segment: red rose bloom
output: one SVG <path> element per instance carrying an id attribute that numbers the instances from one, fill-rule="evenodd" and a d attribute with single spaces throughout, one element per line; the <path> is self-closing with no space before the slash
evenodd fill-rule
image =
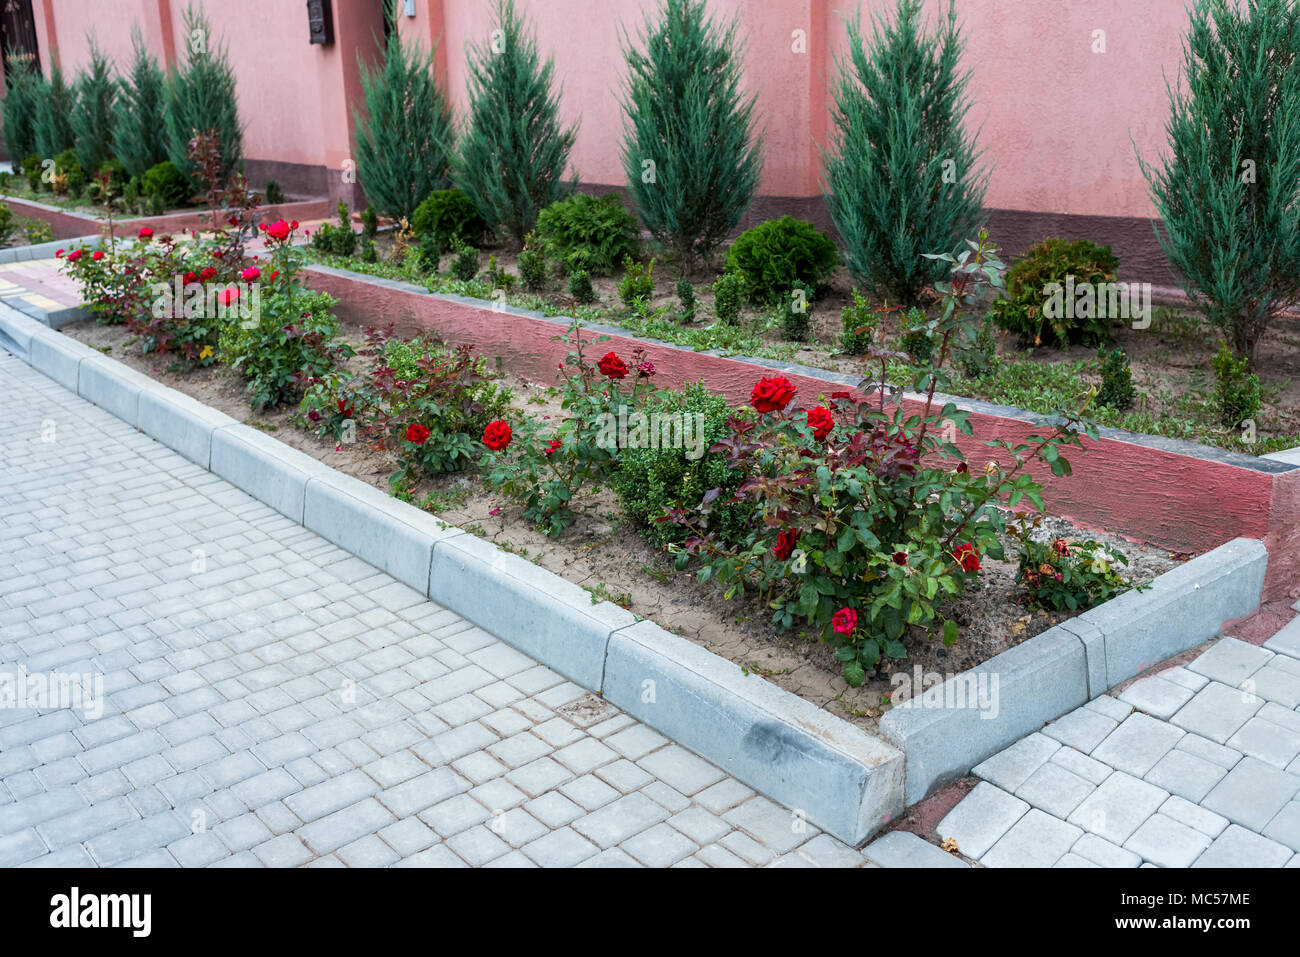
<path id="1" fill-rule="evenodd" d="M 56 251 L 56 258 L 61 258 L 66 250 L 61 248 Z"/>
<path id="2" fill-rule="evenodd" d="M 95 261 L 99 261 L 103 258 L 104 254 L 102 250 L 95 250 L 92 255 L 92 259 Z"/>
<path id="3" fill-rule="evenodd" d="M 1058 538 L 1052 542 L 1052 549 L 1060 556 L 1069 556 L 1069 549 L 1068 544 L 1064 539 Z"/>
<path id="4" fill-rule="evenodd" d="M 200 274 L 200 278 L 205 282 L 214 278 L 217 274 L 217 270 L 212 267 L 205 267 Z"/>
<path id="5" fill-rule="evenodd" d="M 255 266 L 250 266 L 241 272 L 241 277 L 244 282 L 251 282 L 257 280 L 260 276 L 260 270 Z"/>
<path id="6" fill-rule="evenodd" d="M 154 230 L 152 228 L 145 226 L 140 229 L 138 233 L 138 238 L 143 239 L 151 238 L 154 234 Z"/>
<path id="7" fill-rule="evenodd" d="M 653 377 L 656 373 L 656 369 L 653 363 L 647 360 L 637 366 L 638 377 L 648 379 Z"/>
<path id="8" fill-rule="evenodd" d="M 83 253 L 82 249 L 76 249 L 69 253 L 67 257 L 69 262 L 75 262 L 82 257 Z"/>
<path id="9" fill-rule="evenodd" d="M 891 556 L 894 563 L 901 566 L 905 566 L 908 560 L 908 556 L 906 552 L 898 551 Z"/>
<path id="10" fill-rule="evenodd" d="M 554 453 L 562 448 L 562 441 L 558 440 L 551 440 L 543 453 L 546 458 L 551 457 Z"/>
<path id="11" fill-rule="evenodd" d="M 978 553 L 972 544 L 960 544 L 952 553 L 954 559 L 960 563 L 964 571 L 970 573 L 979 571 L 981 567 Z"/>
<path id="12" fill-rule="evenodd" d="M 847 607 L 839 610 L 832 617 L 832 627 L 836 634 L 851 635 L 856 628 L 858 617 L 856 611 Z"/>
<path id="13" fill-rule="evenodd" d="M 294 227 L 284 220 L 280 220 L 266 227 L 266 233 L 268 237 L 277 241 L 286 241 Z"/>
<path id="14" fill-rule="evenodd" d="M 751 395 L 751 403 L 756 410 L 763 414 L 775 412 L 785 408 L 794 397 L 796 389 L 785 377 L 764 377 L 756 384 Z"/>
<path id="15" fill-rule="evenodd" d="M 628 373 L 628 366 L 614 352 L 610 352 L 598 362 L 598 368 L 601 373 L 610 379 L 619 380 L 625 378 Z"/>
<path id="16" fill-rule="evenodd" d="M 969 468 L 967 463 L 963 462 L 956 467 L 957 474 L 965 474 L 969 472 Z"/>
<path id="17" fill-rule="evenodd" d="M 825 441 L 835 424 L 832 413 L 824 407 L 819 406 L 807 411 L 807 423 L 813 430 L 814 438 L 818 441 Z"/>
<path id="18" fill-rule="evenodd" d="M 183 285 L 189 285 L 196 282 L 198 280 L 198 276 L 194 272 L 190 271 L 183 274 Z"/>
<path id="19" fill-rule="evenodd" d="M 223 290 L 223 301 L 224 305 L 228 306 L 232 304 L 232 302 L 238 299 L 240 294 L 238 288 L 230 287 Z"/>
<path id="20" fill-rule="evenodd" d="M 512 439 L 512 429 L 504 420 L 496 420 L 488 424 L 482 438 L 483 444 L 493 451 L 501 451 L 508 447 Z"/>
<path id="21" fill-rule="evenodd" d="M 343 399 L 341 398 L 337 400 L 338 412 L 348 418 L 352 418 L 354 408 L 353 404 L 348 403 Z"/>
<path id="22" fill-rule="evenodd" d="M 430 430 L 424 425 L 417 423 L 410 424 L 405 433 L 405 439 L 410 442 L 416 445 L 424 445 L 430 436 Z"/>
<path id="23" fill-rule="evenodd" d="M 776 545 L 771 550 L 772 554 L 780 561 L 785 561 L 789 559 L 793 551 L 800 532 L 796 529 L 785 529 L 778 534 Z"/>

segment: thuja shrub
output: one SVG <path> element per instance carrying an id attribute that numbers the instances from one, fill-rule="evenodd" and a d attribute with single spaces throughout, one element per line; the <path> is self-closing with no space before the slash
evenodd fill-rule
<path id="1" fill-rule="evenodd" d="M 647 264 L 635 262 L 630 255 L 624 257 L 623 264 L 624 274 L 618 285 L 619 296 L 625 307 L 630 309 L 643 308 L 649 303 L 654 293 L 653 271 L 655 264 L 654 259 Z"/>
<path id="2" fill-rule="evenodd" d="M 147 170 L 141 180 L 140 191 L 147 198 L 154 201 L 165 209 L 183 205 L 190 197 L 192 191 L 190 181 L 168 160 L 164 160 Z"/>
<path id="3" fill-rule="evenodd" d="M 689 532 L 677 562 L 682 569 L 697 560 L 699 581 L 717 580 L 727 599 L 753 591 L 769 602 L 779 627 L 810 626 L 833 648 L 849 684 L 859 686 L 884 657 L 905 658 L 907 633 L 939 634 L 948 645 L 958 638 L 958 627 L 945 610 L 979 574 L 983 557 L 1002 558 L 1003 508 L 1025 500 L 1042 509 L 1041 487 L 1026 469 L 1039 462 L 1057 476 L 1070 474 L 1062 448 L 1083 445 L 1084 434 L 1096 438 L 1096 427 L 1064 412 L 1052 430 L 1021 442 L 987 441 L 998 460 L 972 470 L 944 435 L 946 422 L 970 436 L 969 416 L 950 403 L 937 408 L 935 393 L 951 383 L 944 366 L 954 343 L 974 338 L 977 323 L 970 318 L 988 286 L 1000 283 L 1002 267 L 983 232 L 963 261 L 941 254 L 953 277 L 937 286 L 944 300 L 935 327 L 937 360 L 910 385 L 926 399 L 919 414 L 888 406 L 881 391 L 878 404 L 855 404 L 847 391 L 797 407 L 795 386 L 779 375 L 757 381 L 751 396 L 754 418 L 732 420 L 728 434 L 713 447 L 742 478 L 733 495 L 711 490 L 697 507 L 669 511 L 668 519 Z M 755 510 L 741 543 L 727 542 L 712 517 L 718 507 L 741 503 Z M 893 353 L 867 355 L 868 364 L 886 366 Z M 869 394 L 878 380 L 866 379 L 858 387 Z"/>
<path id="4" fill-rule="evenodd" d="M 974 231 L 981 213 L 988 174 L 978 167 L 979 155 L 962 127 L 969 104 L 966 91 L 969 75 L 958 68 L 963 46 L 956 17 L 956 0 L 950 0 L 933 34 L 922 31 L 922 0 L 898 0 L 892 23 L 877 15 L 870 38 L 864 38 L 860 19 L 848 25 L 848 55 L 833 86 L 833 143 L 824 157 L 827 207 L 844 244 L 844 259 L 853 277 L 874 295 L 910 306 L 918 304 L 926 288 L 946 275 L 942 264 L 924 257 L 935 250 L 954 253 Z"/>
<path id="5" fill-rule="evenodd" d="M 637 255 L 639 248 L 639 226 L 635 217 L 626 209 L 617 193 L 609 193 L 601 197 L 579 194 L 552 204 L 542 211 L 538 220 L 537 235 L 545 245 L 550 255 L 562 263 L 568 273 L 581 268 L 594 275 L 610 275 L 625 258 Z"/>
<path id="6" fill-rule="evenodd" d="M 163 115 L 166 91 L 165 76 L 156 59 L 145 45 L 140 29 L 138 25 L 133 27 L 133 56 L 129 72 L 123 81 L 114 104 L 114 151 L 131 177 L 140 178 L 150 169 L 167 158 Z"/>
<path id="7" fill-rule="evenodd" d="M 494 229 L 501 229 L 518 247 L 536 226 L 541 211 L 573 190 L 563 177 L 577 131 L 560 125 L 558 96 L 553 90 L 554 62 L 541 58 L 536 40 L 512 0 L 497 0 L 494 34 L 488 43 L 471 47 L 469 54 L 469 110 L 463 139 L 455 166 L 455 181 L 473 200 L 481 216 Z"/>
<path id="8" fill-rule="evenodd" d="M 1276 316 L 1300 300 L 1300 138 L 1300 10 L 1293 0 L 1247 0 L 1243 3 L 1194 0 L 1184 44 L 1181 82 L 1170 86 L 1169 152 L 1159 163 L 1142 165 L 1163 229 L 1157 233 L 1184 290 L 1228 340 L 1235 353 L 1253 363 L 1257 343 Z"/>
<path id="9" fill-rule="evenodd" d="M 657 10 L 648 12 L 638 47 L 624 47 L 630 74 L 624 106 L 629 122 L 621 153 L 635 209 L 656 242 L 679 261 L 684 273 L 690 273 L 700 259 L 709 257 L 739 223 L 757 187 L 762 168 L 762 147 L 755 120 L 755 95 L 742 93 L 743 56 L 737 36 L 738 20 L 723 24 L 708 17 L 704 0 L 665 0 Z"/>
<path id="10" fill-rule="evenodd" d="M 556 428 L 525 414 L 509 423 L 502 421 L 490 436 L 486 430 L 483 441 L 490 451 L 483 461 L 487 485 L 504 493 L 522 507 L 523 516 L 551 536 L 558 537 L 577 520 L 580 513 L 611 479 L 618 467 L 619 445 L 618 423 L 620 414 L 626 416 L 640 409 L 653 389 L 654 366 L 641 354 L 633 354 L 630 363 L 611 351 L 593 364 L 588 353 L 608 340 L 607 336 L 585 337 L 576 319 L 565 334 L 555 339 L 568 345 L 569 351 L 560 367 L 563 420 Z"/>
<path id="11" fill-rule="evenodd" d="M 1247 358 L 1237 358 L 1228 344 L 1223 342 L 1213 360 L 1216 382 L 1214 398 L 1221 424 L 1228 429 L 1237 429 L 1254 416 L 1262 407 L 1262 394 L 1258 376 L 1248 372 L 1249 364 Z"/>
<path id="12" fill-rule="evenodd" d="M 385 216 L 412 218 L 422 202 L 434 192 L 448 189 L 455 139 L 451 108 L 444 91 L 438 87 L 433 66 L 433 51 L 411 47 L 396 28 L 389 37 L 382 64 L 372 69 L 362 63 L 360 70 L 365 112 L 354 110 L 354 120 L 357 131 L 357 173 L 367 197 Z"/>
<path id="13" fill-rule="evenodd" d="M 73 89 L 65 83 L 61 69 L 56 67 L 51 70 L 49 82 L 41 80 L 37 95 L 38 109 L 34 125 L 36 151 L 43 160 L 53 158 L 67 150 L 75 150 L 76 140 L 71 124 L 71 118 L 75 105 L 75 94 Z"/>
<path id="14" fill-rule="evenodd" d="M 684 391 L 663 390 L 653 394 L 644 407 L 645 418 L 638 423 L 645 434 L 642 439 L 621 450 L 618 468 L 610 480 L 621 506 L 644 536 L 656 547 L 681 544 L 687 535 L 684 528 L 662 520 L 671 509 L 692 508 L 700 504 L 709 491 L 719 488 L 725 496 L 732 497 L 742 474 L 729 468 L 723 455 L 708 450 L 728 433 L 728 422 L 733 416 L 724 397 L 708 391 L 702 382 L 690 384 Z M 724 540 L 739 540 L 751 510 L 743 502 L 717 508 L 712 523 Z"/>
<path id="15" fill-rule="evenodd" d="M 90 46 L 90 62 L 88 68 L 78 76 L 75 85 L 75 102 L 70 122 L 75 139 L 77 158 L 82 168 L 88 171 L 98 171 L 105 162 L 115 157 L 115 105 L 119 84 L 112 76 L 112 67 L 106 55 L 92 42 Z"/>
<path id="16" fill-rule="evenodd" d="M 189 154 L 190 142 L 199 131 L 214 131 L 220 144 L 220 175 L 224 182 L 243 164 L 242 127 L 239 119 L 235 75 L 224 43 L 219 41 L 205 15 L 191 5 L 184 14 L 184 31 L 190 41 L 185 47 L 184 63 L 172 68 L 167 76 L 164 118 L 167 157 L 178 172 L 187 179 L 196 178 L 196 170 Z"/>
<path id="17" fill-rule="evenodd" d="M 1017 335 L 1021 344 L 1027 346 L 1084 344 L 1097 346 L 1109 336 L 1112 320 L 1109 308 L 1098 308 L 1097 287 L 1115 281 L 1119 261 L 1108 246 L 1102 247 L 1083 239 L 1074 242 L 1050 237 L 1036 244 L 1017 260 L 1007 275 L 1005 295 L 992 304 L 992 318 L 998 326 Z"/>
<path id="18" fill-rule="evenodd" d="M 1130 360 L 1123 350 L 1119 348 L 1107 351 L 1104 346 L 1099 348 L 1098 357 L 1100 361 L 1102 382 L 1097 396 L 1097 404 L 1123 411 L 1132 407 L 1137 396 L 1132 380 Z"/>
<path id="19" fill-rule="evenodd" d="M 6 92 L 2 106 L 3 127 L 2 131 L 5 147 L 14 163 L 20 163 L 37 152 L 35 129 L 36 118 L 41 105 L 39 100 L 42 82 L 39 74 L 29 61 L 21 57 L 13 57 L 6 70 L 5 82 Z M 28 183 L 34 189 L 38 187 L 33 183 Z"/>
<path id="20" fill-rule="evenodd" d="M 735 325 L 739 319 L 743 302 L 745 285 L 743 277 L 735 273 L 725 273 L 713 284 L 714 300 L 714 312 L 720 324 L 727 325 Z"/>
<path id="21" fill-rule="evenodd" d="M 356 249 L 358 234 L 352 230 L 350 210 L 346 202 L 340 200 L 337 207 L 338 224 L 322 222 L 311 238 L 312 247 L 317 250 L 329 254 L 346 257 L 352 255 Z"/>
<path id="22" fill-rule="evenodd" d="M 779 219 L 770 220 L 741 234 L 729 249 L 726 261 L 727 270 L 742 275 L 746 282 L 746 290 L 751 302 L 768 305 L 788 299 L 794 284 L 798 282 L 813 290 L 831 275 L 838 262 L 838 251 L 834 243 L 811 223 L 786 216 Z"/>
<path id="23" fill-rule="evenodd" d="M 860 356 L 866 353 L 872 342 L 874 334 L 880 323 L 880 315 L 872 308 L 867 300 L 856 288 L 852 294 L 853 301 L 851 305 L 844 307 L 841 312 L 841 327 L 840 348 L 843 353 L 853 356 Z"/>

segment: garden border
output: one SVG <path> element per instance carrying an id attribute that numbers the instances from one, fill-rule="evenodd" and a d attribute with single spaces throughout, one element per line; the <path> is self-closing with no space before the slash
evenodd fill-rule
<path id="1" fill-rule="evenodd" d="M 881 718 L 879 739 L 740 667 L 609 602 L 597 602 L 579 586 L 387 495 L 39 323 L 0 306 L 0 342 L 44 374 L 313 531 L 472 621 L 699 754 L 848 843 L 860 846 L 902 810 L 1016 740 L 1146 669 L 1217 634 L 1225 622 L 1251 614 L 1260 605 L 1269 555 L 1261 541 L 1236 539 L 1157 578 L 1148 590 L 1127 592 L 893 708 Z M 984 718 L 980 707 L 946 706 L 982 675 L 996 678 L 994 718 Z M 499 597 L 484 604 L 488 590 Z"/>

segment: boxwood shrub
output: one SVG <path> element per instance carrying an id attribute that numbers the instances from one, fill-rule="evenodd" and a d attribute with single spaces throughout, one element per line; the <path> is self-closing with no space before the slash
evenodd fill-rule
<path id="1" fill-rule="evenodd" d="M 726 262 L 727 271 L 739 274 L 745 279 L 747 295 L 751 303 L 766 304 L 788 299 L 797 280 L 813 290 L 831 275 L 838 262 L 838 251 L 833 241 L 811 223 L 786 216 L 780 219 L 767 221 L 741 234 L 729 250 Z"/>

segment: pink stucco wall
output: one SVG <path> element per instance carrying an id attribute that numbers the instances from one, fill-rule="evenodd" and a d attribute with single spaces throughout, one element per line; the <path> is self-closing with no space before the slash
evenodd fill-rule
<path id="1" fill-rule="evenodd" d="M 1133 150 L 1152 157 L 1163 143 L 1168 106 L 1163 74 L 1177 75 L 1187 0 L 1088 0 L 982 0 L 960 5 L 967 43 L 966 63 L 973 71 L 971 124 L 981 128 L 981 144 L 994 168 L 987 205 L 1001 209 L 1127 217 L 1149 216 L 1152 210 Z M 379 28 L 378 0 L 334 0 L 335 44 L 325 48 L 308 44 L 305 4 L 294 0 L 207 0 L 206 5 L 236 64 L 249 158 L 341 169 L 350 154 L 349 103 L 357 97 L 356 54 L 373 52 L 370 35 Z M 894 0 L 709 0 L 715 17 L 739 16 L 747 47 L 746 84 L 756 94 L 768 148 L 761 192 L 767 196 L 814 197 L 819 193 L 818 143 L 828 141 L 829 92 L 835 58 L 845 53 L 845 19 L 891 8 Z M 658 0 L 517 0 L 536 27 L 542 51 L 554 57 L 566 121 L 580 126 L 571 165 L 584 182 L 600 185 L 622 184 L 620 94 L 625 73 L 620 46 L 624 30 L 636 36 L 644 14 Z M 151 46 L 165 58 L 184 51 L 183 0 L 34 0 L 45 63 L 56 52 L 65 71 L 85 64 L 88 32 L 122 65 L 129 58 L 131 25 L 139 22 Z M 400 16 L 402 32 L 425 42 L 441 37 L 439 67 L 458 109 L 465 109 L 466 43 L 486 41 L 493 25 L 489 0 L 417 0 L 415 17 Z M 1106 31 L 1106 53 L 1093 53 L 1094 30 Z M 927 14 L 933 15 L 943 0 L 926 0 Z M 796 30 L 806 36 L 805 48 L 796 50 Z"/>

